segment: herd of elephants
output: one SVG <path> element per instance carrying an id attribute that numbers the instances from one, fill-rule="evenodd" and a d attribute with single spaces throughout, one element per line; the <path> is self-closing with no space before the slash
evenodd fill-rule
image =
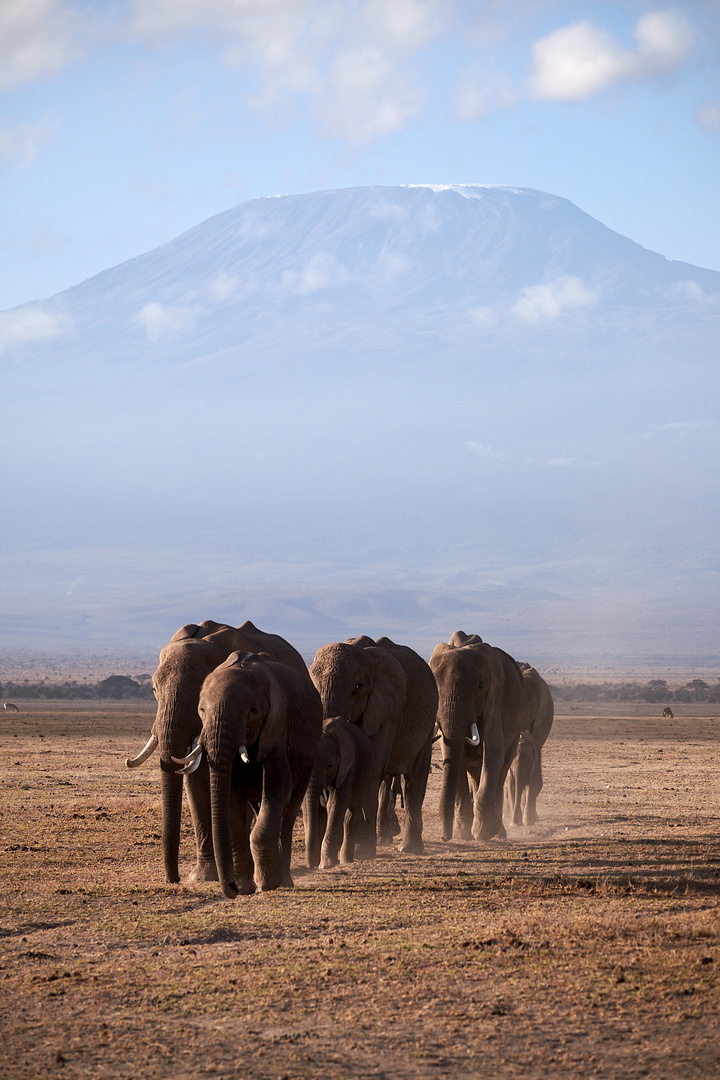
<path id="1" fill-rule="evenodd" d="M 365 636 L 320 647 L 309 669 L 296 649 L 281 637 L 260 631 L 249 621 L 236 628 L 208 621 L 183 626 L 162 650 L 152 684 L 158 709 L 147 746 L 125 764 L 134 769 L 158 750 L 161 774 L 162 842 L 166 880 L 178 883 L 183 787 L 191 810 L 197 857 L 188 881 L 218 881 L 227 898 L 292 884 L 290 865 L 293 829 L 298 813 L 303 812 L 307 866 L 323 868 L 375 855 L 377 846 L 400 834 L 400 852 L 423 854 L 422 812 L 434 741 L 442 739 L 443 763 L 440 808 L 443 838 L 484 839 L 505 835 L 502 818 L 506 784 L 515 824 L 534 824 L 535 802 L 542 785 L 541 750 L 553 722 L 553 701 L 547 685 L 534 668 L 460 630 L 435 648 L 428 663 L 410 648 L 382 637 L 375 641 Z M 398 797 L 403 810 L 401 827 L 396 810 Z"/>

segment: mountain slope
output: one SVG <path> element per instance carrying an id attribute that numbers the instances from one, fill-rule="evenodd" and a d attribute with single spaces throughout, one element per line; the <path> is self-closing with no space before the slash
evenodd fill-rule
<path id="1" fill-rule="evenodd" d="M 391 632 L 426 649 L 455 628 L 455 621 L 532 658 L 667 653 L 717 654 L 706 638 L 715 632 L 720 274 L 664 259 L 608 229 L 565 200 L 536 191 L 478 186 L 355 189 L 254 200 L 217 216 L 164 245 L 42 302 L 0 314 L 4 459 L 14 464 L 3 480 L 2 504 L 10 509 L 2 551 L 9 580 L 2 602 L 9 648 L 22 625 L 24 642 L 61 641 L 156 641 L 188 619 L 258 617 L 288 622 L 304 649 L 356 632 Z"/>

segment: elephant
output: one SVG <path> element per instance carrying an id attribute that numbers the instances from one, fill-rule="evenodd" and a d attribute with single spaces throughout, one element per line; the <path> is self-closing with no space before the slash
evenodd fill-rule
<path id="1" fill-rule="evenodd" d="M 513 825 L 534 825 L 538 820 L 536 808 L 537 798 L 543 786 L 542 765 L 542 749 L 550 733 L 554 717 L 554 706 L 550 689 L 539 674 L 530 664 L 520 662 L 519 666 L 522 672 L 527 695 L 529 720 L 527 729 L 522 732 L 507 776 L 506 793 L 511 809 Z"/>
<path id="2" fill-rule="evenodd" d="M 429 664 L 437 682 L 439 693 L 438 721 L 443 740 L 443 770 L 440 807 L 443 840 L 451 840 L 454 830 L 461 839 L 488 839 L 505 835 L 502 819 L 502 798 L 505 779 L 522 730 L 528 726 L 530 707 L 524 678 L 518 663 L 507 653 L 486 643 L 477 635 L 456 631 L 447 643 L 440 642 L 433 651 Z M 473 789 L 472 797 L 467 782 L 468 775 Z"/>
<path id="3" fill-rule="evenodd" d="M 371 741 L 373 750 L 372 795 L 365 812 L 369 828 L 366 840 L 357 846 L 360 857 L 373 858 L 378 843 L 390 842 L 393 834 L 388 813 L 378 816 L 378 797 L 383 780 L 402 776 L 405 815 L 399 851 L 422 855 L 424 848 L 422 837 L 422 808 L 428 777 L 438 698 L 436 684 L 427 663 L 410 648 L 396 644 L 385 636 L 376 640 L 364 636 L 322 646 L 310 666 L 310 674 L 320 693 L 325 718 L 338 716 L 361 727 Z"/>
<path id="4" fill-rule="evenodd" d="M 153 678 L 153 691 L 157 700 L 157 712 L 149 741 L 138 756 L 125 760 L 129 768 L 140 766 L 158 747 L 160 757 L 162 812 L 162 844 L 166 878 L 169 883 L 179 883 L 179 851 L 183 780 L 173 759 L 186 754 L 201 731 L 198 703 L 201 686 L 206 676 L 235 651 L 264 652 L 274 659 L 306 673 L 307 668 L 300 654 L 280 636 L 261 632 L 248 620 L 236 629 L 207 619 L 200 624 L 187 624 L 179 629 L 160 653 L 159 664 Z M 196 845 L 196 862 L 187 879 L 191 882 L 218 880 L 213 851 L 210 800 L 210 783 L 206 761 L 198 769 L 185 777 L 185 787 L 193 823 Z"/>
<path id="5" fill-rule="evenodd" d="M 373 770 L 373 749 L 369 738 L 361 727 L 337 717 L 325 721 L 303 806 L 307 866 L 312 869 L 319 865 L 323 869 L 337 865 L 338 861 L 348 863 L 353 861 L 357 829 L 368 829 L 365 818 L 371 816 L 373 800 L 372 784 Z M 327 819 L 323 837 L 320 816 L 323 795 L 327 806 Z"/>
<path id="6" fill-rule="evenodd" d="M 205 758 L 209 767 L 213 845 L 221 887 L 226 898 L 293 885 L 290 869 L 293 827 L 305 794 L 322 731 L 322 704 L 310 677 L 285 664 L 272 661 L 260 655 L 236 651 L 206 677 L 198 698 L 202 729 L 197 747 L 177 763 L 193 769 Z M 253 826 L 250 820 L 250 806 L 258 808 Z"/>

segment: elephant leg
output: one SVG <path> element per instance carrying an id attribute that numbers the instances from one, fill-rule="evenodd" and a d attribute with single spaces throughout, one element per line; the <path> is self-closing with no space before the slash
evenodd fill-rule
<path id="1" fill-rule="evenodd" d="M 400 827 L 395 810 L 394 799 L 394 778 L 385 778 L 380 786 L 378 806 L 377 827 L 378 843 L 383 846 L 391 843 L 394 836 L 400 832 Z"/>
<path id="2" fill-rule="evenodd" d="M 232 790 L 231 795 L 230 812 L 233 865 L 238 892 L 242 895 L 249 895 L 255 892 L 254 865 L 250 844 L 250 834 L 255 817 L 255 810 L 248 802 L 242 789 L 238 791 Z"/>
<path id="3" fill-rule="evenodd" d="M 375 859 L 377 851 L 377 841 L 378 789 L 373 785 L 372 789 L 363 806 L 363 820 L 358 822 L 356 831 L 357 853 L 357 858 L 362 860 Z"/>
<path id="4" fill-rule="evenodd" d="M 500 834 L 506 836 L 502 822 L 502 792 L 507 771 L 515 749 L 506 757 L 501 727 L 497 721 L 492 725 L 486 721 L 486 732 L 481 775 L 474 797 L 473 834 L 475 839 L 487 840 Z"/>
<path id="5" fill-rule="evenodd" d="M 348 802 L 348 794 L 332 789 L 329 792 L 328 809 L 328 822 L 322 845 L 320 867 L 325 870 L 338 864 L 338 855 L 343 841 L 345 818 Z"/>
<path id="6" fill-rule="evenodd" d="M 468 774 L 463 770 L 460 775 L 455 800 L 453 833 L 457 839 L 467 841 L 473 838 L 472 826 L 473 820 L 473 801 L 468 780 Z"/>
<path id="7" fill-rule="evenodd" d="M 420 855 L 424 854 L 422 808 L 426 790 L 433 744 L 429 741 L 423 746 L 413 762 L 410 770 L 403 778 L 403 789 L 405 805 L 405 816 L 402 840 L 399 848 L 400 852 Z"/>
<path id="8" fill-rule="evenodd" d="M 340 860 L 341 864 L 345 864 L 353 862 L 358 829 L 363 826 L 363 819 L 361 807 L 359 805 L 352 810 L 348 810 L 345 815 L 343 841 L 340 851 Z"/>
<path id="9" fill-rule="evenodd" d="M 185 777 L 185 789 L 194 830 L 196 846 L 196 865 L 186 878 L 189 883 L 219 880 L 213 849 L 209 773 L 206 756 L 204 755 L 197 770 Z"/>
<path id="10" fill-rule="evenodd" d="M 294 884 L 291 873 L 292 841 L 295 823 L 300 812 L 306 788 L 305 784 L 294 791 L 282 815 L 280 835 L 281 887 L 293 888 Z"/>

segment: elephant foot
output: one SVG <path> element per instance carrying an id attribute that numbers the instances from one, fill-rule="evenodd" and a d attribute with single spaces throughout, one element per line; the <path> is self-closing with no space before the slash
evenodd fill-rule
<path id="1" fill-rule="evenodd" d="M 219 880 L 219 876 L 215 862 L 198 862 L 188 875 L 186 881 L 190 884 L 205 882 L 215 882 Z"/>
<path id="2" fill-rule="evenodd" d="M 403 842 L 398 849 L 400 853 L 406 854 L 423 855 L 424 853 L 424 844 L 422 838 L 417 838 L 413 839 L 409 839 Z"/>
<path id="3" fill-rule="evenodd" d="M 507 834 L 500 818 L 496 816 L 492 816 L 483 820 L 478 824 L 473 824 L 472 834 L 475 839 L 485 841 L 494 838 L 505 839 Z"/>
<path id="4" fill-rule="evenodd" d="M 398 834 L 383 834 L 378 836 L 377 841 L 378 846 L 388 846 L 392 844 L 393 836 Z"/>
<path id="5" fill-rule="evenodd" d="M 293 888 L 294 884 L 291 876 L 289 872 L 284 876 L 280 873 L 265 874 L 261 873 L 256 873 L 256 885 L 259 892 L 264 892 L 273 891 L 283 887 Z"/>
<path id="6" fill-rule="evenodd" d="M 252 878 L 242 877 L 236 881 L 239 895 L 251 895 L 255 893 L 256 889 L 255 881 Z"/>
<path id="7" fill-rule="evenodd" d="M 321 861 L 320 868 L 323 870 L 330 869 L 338 865 L 338 858 L 325 858 Z"/>

